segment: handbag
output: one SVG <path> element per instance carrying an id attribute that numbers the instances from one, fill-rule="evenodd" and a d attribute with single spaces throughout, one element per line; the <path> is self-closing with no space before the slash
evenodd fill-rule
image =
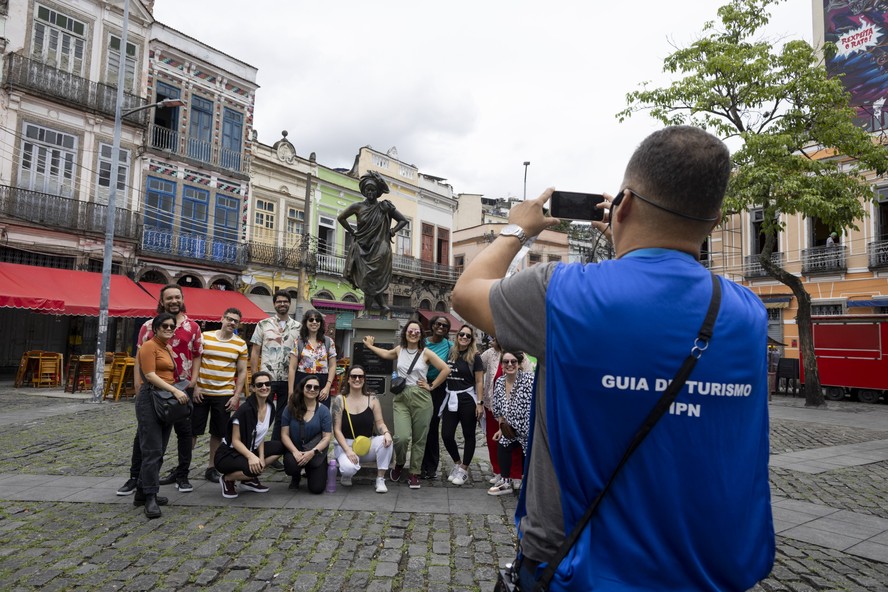
<path id="1" fill-rule="evenodd" d="M 343 404 L 345 411 L 345 415 L 347 416 L 351 430 L 351 432 L 354 437 L 351 448 L 357 456 L 364 456 L 369 452 L 371 444 L 371 439 L 362 435 L 356 435 L 353 426 L 347 406 L 346 398 L 343 394 Z"/>
<path id="2" fill-rule="evenodd" d="M 315 449 L 322 439 L 324 434 L 322 431 L 317 434 L 308 441 L 304 442 L 304 428 L 305 422 L 304 421 L 297 421 L 299 428 L 299 434 L 297 448 L 302 452 L 307 452 L 308 450 Z M 307 467 L 316 468 L 325 464 L 326 460 L 326 454 L 316 454 L 308 461 Z"/>
<path id="3" fill-rule="evenodd" d="M 508 439 L 513 440 L 517 439 L 518 435 L 512 426 L 506 421 L 502 421 L 500 424 L 500 430 L 503 436 Z"/>
<path id="4" fill-rule="evenodd" d="M 151 396 L 156 417 L 160 423 L 167 425 L 171 425 L 181 420 L 189 418 L 193 410 L 193 403 L 190 398 L 186 404 L 180 404 L 173 393 L 159 388 L 149 382 L 140 367 L 140 372 L 143 383 L 148 386 L 148 391 Z M 176 381 L 173 386 L 177 389 L 184 391 L 188 386 L 188 381 Z M 170 353 L 171 362 L 172 360 L 175 373 L 175 361 Z"/>
<path id="5" fill-rule="evenodd" d="M 607 482 L 579 520 L 554 557 L 548 564 L 541 577 L 534 587 L 534 592 L 542 592 L 546 591 L 559 566 L 586 526 L 615 480 L 623 466 L 668 409 L 689 377 L 697 361 L 708 347 L 720 306 L 721 298 L 721 288 L 717 277 L 711 273 L 713 287 L 711 299 L 707 313 L 689 354 L 664 393 L 653 407 L 636 433 Z M 532 592 L 521 590 L 518 585 L 518 572 L 522 558 L 519 553 L 519 557 L 514 563 L 499 571 L 494 592 Z"/>
<path id="6" fill-rule="evenodd" d="M 400 394 L 406 387 L 406 378 L 398 376 L 397 378 L 392 379 L 389 391 L 393 394 Z M 421 352 L 422 351 L 418 349 L 408 369 L 407 376 L 411 373 L 416 363 Z"/>
<path id="7" fill-rule="evenodd" d="M 186 404 L 181 404 L 172 392 L 160 389 L 152 384 L 150 391 L 152 395 L 152 399 L 156 416 L 160 422 L 167 425 L 171 425 L 179 421 L 190 418 L 193 409 L 193 404 L 190 398 Z M 180 390 L 187 388 L 188 381 L 180 381 L 175 384 L 175 387 Z"/>

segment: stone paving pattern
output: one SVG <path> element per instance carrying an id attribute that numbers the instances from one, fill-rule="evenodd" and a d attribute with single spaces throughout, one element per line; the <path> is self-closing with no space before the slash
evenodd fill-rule
<path id="1" fill-rule="evenodd" d="M 344 511 L 316 508 L 247 508 L 224 503 L 208 506 L 169 505 L 160 520 L 149 521 L 131 503 L 131 496 L 114 498 L 115 503 L 75 503 L 4 500 L 0 494 L 0 590 L 213 590 L 230 591 L 295 590 L 303 591 L 492 590 L 496 567 L 512 559 L 515 539 L 511 517 L 516 502 L 512 496 L 499 497 L 502 511 L 478 513 L 469 502 L 462 513 L 377 511 L 370 496 L 364 510 Z M 112 489 L 126 481 L 134 424 L 133 402 L 90 404 L 35 395 L 31 389 L 0 388 L 0 473 L 108 478 Z M 805 591 L 809 590 L 888 591 L 888 563 L 869 560 L 830 548 L 777 535 L 777 558 L 773 572 L 755 591 Z M 888 519 L 888 462 L 884 461 L 811 475 L 779 467 L 770 470 L 773 496 Z M 867 428 L 772 418 L 771 439 L 774 454 L 888 439 L 888 407 L 872 405 L 832 402 L 826 414 L 868 419 Z M 472 480 L 461 488 L 478 494 L 480 507 L 489 508 L 487 450 L 481 445 L 471 468 Z M 419 498 L 431 488 L 456 489 L 443 478 L 412 493 Z M 204 467 L 207 451 L 205 438 L 200 439 L 193 466 Z M 775 397 L 772 408 L 802 406 L 801 400 Z M 267 481 L 285 483 L 284 473 L 273 473 Z M 203 473 L 193 468 L 192 480 L 197 486 Z M 369 487 L 370 479 L 358 480 L 355 487 Z"/>

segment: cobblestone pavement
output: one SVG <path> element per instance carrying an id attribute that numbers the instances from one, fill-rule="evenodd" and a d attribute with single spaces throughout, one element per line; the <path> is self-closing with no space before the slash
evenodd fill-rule
<path id="1" fill-rule="evenodd" d="M 119 503 L 83 503 L 0 501 L 0 590 L 187 590 L 208 589 L 226 591 L 291 590 L 319 591 L 380 590 L 491 590 L 496 568 L 513 557 L 514 527 L 508 516 L 516 503 L 512 496 L 503 496 L 503 512 L 480 514 L 468 503 L 464 513 L 387 512 L 368 507 L 360 511 L 243 508 L 220 503 L 210 507 L 168 505 L 161 520 L 147 521 L 127 497 Z M 0 473 L 119 478 L 121 485 L 127 475 L 134 426 L 133 403 L 79 404 L 0 387 Z M 777 559 L 772 575 L 756 587 L 755 591 L 888 590 L 888 565 L 779 536 Z M 771 478 L 774 495 L 888 518 L 888 461 L 812 475 L 772 468 Z M 777 453 L 887 439 L 888 429 L 865 429 L 775 418 L 771 428 L 772 450 Z M 472 481 L 465 486 L 484 498 L 490 472 L 486 448 L 480 446 L 471 469 Z M 888 419 L 888 408 L 851 403 L 831 404 L 828 413 L 864 414 L 881 413 Z M 202 466 L 207 454 L 206 441 L 202 438 L 195 453 L 194 467 Z M 453 488 L 443 478 L 434 483 L 424 482 L 418 496 L 427 488 Z M 773 406 L 799 406 L 801 401 L 776 397 Z M 284 481 L 283 473 L 273 473 L 268 481 Z"/>

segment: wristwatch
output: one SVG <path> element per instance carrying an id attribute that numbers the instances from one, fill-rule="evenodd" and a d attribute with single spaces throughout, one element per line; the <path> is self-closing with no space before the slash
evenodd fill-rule
<path id="1" fill-rule="evenodd" d="M 517 237 L 519 241 L 521 246 L 524 246 L 528 239 L 528 238 L 525 232 L 521 227 L 516 224 L 508 224 L 500 231 L 500 236 L 512 236 Z"/>

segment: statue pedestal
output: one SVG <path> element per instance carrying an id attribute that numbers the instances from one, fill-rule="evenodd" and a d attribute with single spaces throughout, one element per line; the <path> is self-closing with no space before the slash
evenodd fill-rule
<path id="1" fill-rule="evenodd" d="M 398 320 L 357 318 L 352 321 L 353 336 L 352 355 L 352 365 L 361 365 L 365 370 L 367 386 L 370 391 L 374 391 L 380 402 L 383 414 L 383 418 L 390 432 L 394 433 L 393 408 L 393 401 L 389 389 L 393 372 L 396 366 L 396 361 L 382 359 L 372 352 L 364 348 L 363 341 L 364 336 L 370 335 L 374 337 L 376 346 L 386 349 L 390 349 L 399 344 L 399 332 L 400 326 Z"/>

